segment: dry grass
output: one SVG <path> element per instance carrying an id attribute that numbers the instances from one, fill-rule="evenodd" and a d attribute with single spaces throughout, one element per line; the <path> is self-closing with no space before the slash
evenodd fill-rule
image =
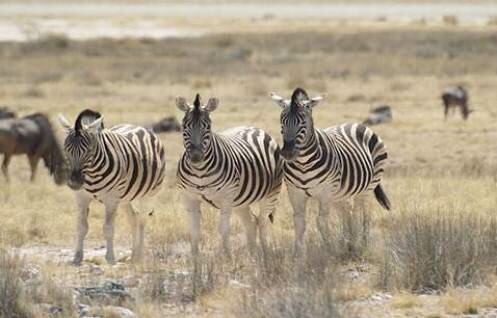
<path id="1" fill-rule="evenodd" d="M 143 281 L 135 295 L 138 300 L 132 309 L 142 317 L 160 317 L 165 311 L 174 315 L 194 312 L 199 315 L 278 316 L 321 316 L 331 313 L 339 314 L 343 304 L 354 304 L 369 297 L 375 292 L 376 272 L 383 273 L 383 288 L 422 291 L 426 288 L 446 290 L 458 285 L 473 286 L 487 278 L 496 255 L 494 242 L 497 171 L 497 152 L 494 147 L 497 130 L 497 112 L 494 107 L 497 66 L 494 61 L 497 45 L 495 34 L 491 31 L 455 29 L 350 30 L 345 27 L 330 32 L 221 35 L 197 39 L 145 40 L 100 40 L 74 42 L 59 38 L 46 38 L 34 43 L 0 43 L 1 103 L 14 108 L 21 114 L 44 110 L 54 118 L 58 111 L 73 119 L 81 109 L 89 107 L 102 112 L 107 126 L 120 123 L 144 124 L 168 115 L 181 115 L 174 107 L 174 97 L 179 94 L 191 98 L 199 91 L 205 98 L 215 95 L 221 99 L 220 108 L 213 114 L 214 128 L 218 130 L 239 125 L 257 125 L 279 139 L 279 110 L 267 96 L 271 90 L 287 96 L 294 86 L 306 85 L 311 94 L 328 93 L 328 98 L 315 111 L 316 126 L 325 127 L 347 121 L 362 121 L 372 105 L 385 102 L 394 108 L 394 120 L 391 124 L 374 127 L 388 147 L 391 160 L 385 178 L 385 187 L 394 207 L 391 213 L 385 212 L 371 199 L 369 212 L 332 213 L 333 237 L 325 248 L 315 232 L 316 204 L 310 204 L 307 240 L 311 247 L 303 264 L 298 265 L 291 257 L 293 227 L 288 197 L 283 192 L 271 233 L 274 249 L 268 256 L 251 261 L 244 247 L 242 228 L 235 218 L 232 234 L 234 257 L 232 261 L 218 259 L 214 252 L 218 242 L 216 211 L 207 207 L 203 215 L 203 249 L 205 258 L 194 280 L 189 256 L 187 219 L 175 186 L 175 168 L 182 149 L 181 135 L 162 135 L 167 151 L 167 180 L 163 190 L 148 203 L 156 210 L 147 226 L 148 257 L 143 267 L 114 270 L 104 264 L 105 276 L 117 279 L 126 274 L 139 276 Z M 12 184 L 6 185 L 0 180 L 0 242 L 5 246 L 26 249 L 34 244 L 70 248 L 74 237 L 75 205 L 72 191 L 65 187 L 55 187 L 42 167 L 36 183 L 30 184 L 27 159 L 14 158 L 11 167 Z M 469 89 L 471 106 L 476 109 L 467 123 L 455 116 L 444 122 L 439 94 L 448 83 L 464 83 Z M 103 216 L 101 204 L 91 205 L 87 251 L 103 243 L 101 231 Z M 53 263 L 55 277 L 68 272 L 68 281 L 76 286 L 92 284 L 74 269 Z M 116 240 L 118 246 L 128 248 L 129 239 L 127 223 L 120 214 L 117 221 Z M 365 264 L 367 269 L 354 282 L 336 268 Z M 407 311 L 419 306 L 414 298 L 406 296 L 392 305 L 396 311 Z M 448 297 L 455 300 L 463 296 L 449 291 Z M 478 310 L 492 303 L 472 305 Z M 15 296 L 16 286 L 12 281 L 9 286 Z"/>

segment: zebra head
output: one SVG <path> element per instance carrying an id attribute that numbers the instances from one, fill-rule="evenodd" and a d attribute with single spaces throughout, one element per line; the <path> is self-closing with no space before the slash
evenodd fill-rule
<path id="1" fill-rule="evenodd" d="M 74 190 L 79 190 L 83 185 L 85 172 L 92 163 L 94 159 L 98 144 L 98 135 L 103 128 L 103 118 L 100 113 L 87 109 L 80 113 L 75 122 L 74 129 L 69 123 L 67 119 L 61 114 L 59 114 L 59 121 L 61 125 L 66 131 L 67 135 L 64 144 L 64 150 L 69 160 L 70 176 L 68 182 L 68 186 Z"/>
<path id="2" fill-rule="evenodd" d="M 284 144 L 281 153 L 284 159 L 290 161 L 294 161 L 297 157 L 300 151 L 307 143 L 313 135 L 314 131 L 312 113 L 312 108 L 320 102 L 323 98 L 322 96 L 318 96 L 311 99 L 307 95 L 306 91 L 301 88 L 296 88 L 293 93 L 290 100 L 285 99 L 271 92 L 272 99 L 282 108 L 280 119 L 282 136 Z"/>
<path id="3" fill-rule="evenodd" d="M 209 147 L 211 140 L 211 120 L 209 114 L 217 108 L 219 101 L 217 98 L 210 98 L 206 104 L 202 106 L 201 103 L 199 94 L 197 94 L 193 103 L 193 105 L 189 104 L 184 97 L 176 97 L 176 103 L 178 108 L 185 113 L 182 123 L 183 133 L 183 139 L 184 145 L 188 159 L 193 163 L 199 163 L 203 161 L 205 157 L 206 151 Z"/>

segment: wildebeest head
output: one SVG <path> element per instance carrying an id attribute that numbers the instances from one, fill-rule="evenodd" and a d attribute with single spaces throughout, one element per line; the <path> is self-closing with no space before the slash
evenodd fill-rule
<path id="1" fill-rule="evenodd" d="M 103 118 L 101 114 L 92 110 L 86 109 L 79 114 L 75 122 L 74 127 L 71 127 L 68 120 L 61 114 L 59 116 L 59 122 L 66 131 L 67 135 L 64 144 L 64 150 L 68 158 L 70 171 L 69 174 L 68 186 L 74 190 L 79 190 L 83 186 L 85 179 L 85 174 L 88 168 L 95 158 L 94 156 L 98 146 L 98 137 L 104 127 L 103 124 Z"/>
<path id="2" fill-rule="evenodd" d="M 318 96 L 311 99 L 310 100 L 305 90 L 301 88 L 296 88 L 293 93 L 291 99 L 287 100 L 273 93 L 271 95 L 272 99 L 282 108 L 280 119 L 281 127 L 281 132 L 284 144 L 281 153 L 284 158 L 289 161 L 292 161 L 296 159 L 301 148 L 307 143 L 314 132 L 312 113 L 312 108 L 318 104 L 323 98 L 322 96 Z"/>
<path id="3" fill-rule="evenodd" d="M 211 141 L 211 120 L 209 114 L 217 108 L 219 101 L 217 98 L 210 98 L 206 105 L 201 105 L 200 97 L 197 93 L 193 105 L 189 104 L 184 97 L 176 97 L 176 103 L 178 108 L 185 113 L 182 123 L 183 133 L 183 141 L 187 156 L 192 163 L 199 163 L 203 161 L 205 157 L 205 153 L 208 148 Z"/>

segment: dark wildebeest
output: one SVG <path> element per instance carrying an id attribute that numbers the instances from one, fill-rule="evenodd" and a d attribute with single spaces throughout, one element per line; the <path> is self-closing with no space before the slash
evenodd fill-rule
<path id="1" fill-rule="evenodd" d="M 15 155 L 27 154 L 31 169 L 31 181 L 34 181 L 39 160 L 42 158 L 46 166 L 54 177 L 56 184 L 61 185 L 65 180 L 65 163 L 63 155 L 49 120 L 44 114 L 36 113 L 22 118 L 12 118 L 0 120 L 0 153 L 4 154 L 2 166 L 2 171 L 7 181 L 9 181 L 8 166 L 12 156 Z"/>
<path id="2" fill-rule="evenodd" d="M 452 86 L 444 89 L 442 96 L 441 95 L 444 105 L 444 115 L 445 119 L 447 119 L 449 108 L 455 108 L 459 107 L 461 113 L 464 120 L 467 120 L 468 116 L 473 111 L 469 109 L 468 102 L 469 97 L 467 91 L 461 86 Z"/>
<path id="3" fill-rule="evenodd" d="M 363 123 L 363 124 L 368 125 L 374 125 L 389 122 L 393 119 L 391 107 L 386 105 L 381 105 L 370 110 L 370 113 L 368 117 Z"/>
<path id="4" fill-rule="evenodd" d="M 171 117 L 166 117 L 162 119 L 154 124 L 146 126 L 147 129 L 156 133 L 174 132 L 174 131 L 178 132 L 181 131 L 181 125 L 177 119 L 173 116 L 169 116 Z"/>
<path id="5" fill-rule="evenodd" d="M 16 118 L 17 116 L 15 112 L 10 110 L 6 107 L 0 107 L 0 119 Z"/>

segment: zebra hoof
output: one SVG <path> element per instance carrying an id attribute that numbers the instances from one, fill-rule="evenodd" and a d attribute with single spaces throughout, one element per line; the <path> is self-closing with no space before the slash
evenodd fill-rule
<path id="1" fill-rule="evenodd" d="M 72 262 L 70 262 L 71 265 L 79 267 L 81 265 L 83 258 L 83 253 L 81 252 L 76 252 Z"/>

